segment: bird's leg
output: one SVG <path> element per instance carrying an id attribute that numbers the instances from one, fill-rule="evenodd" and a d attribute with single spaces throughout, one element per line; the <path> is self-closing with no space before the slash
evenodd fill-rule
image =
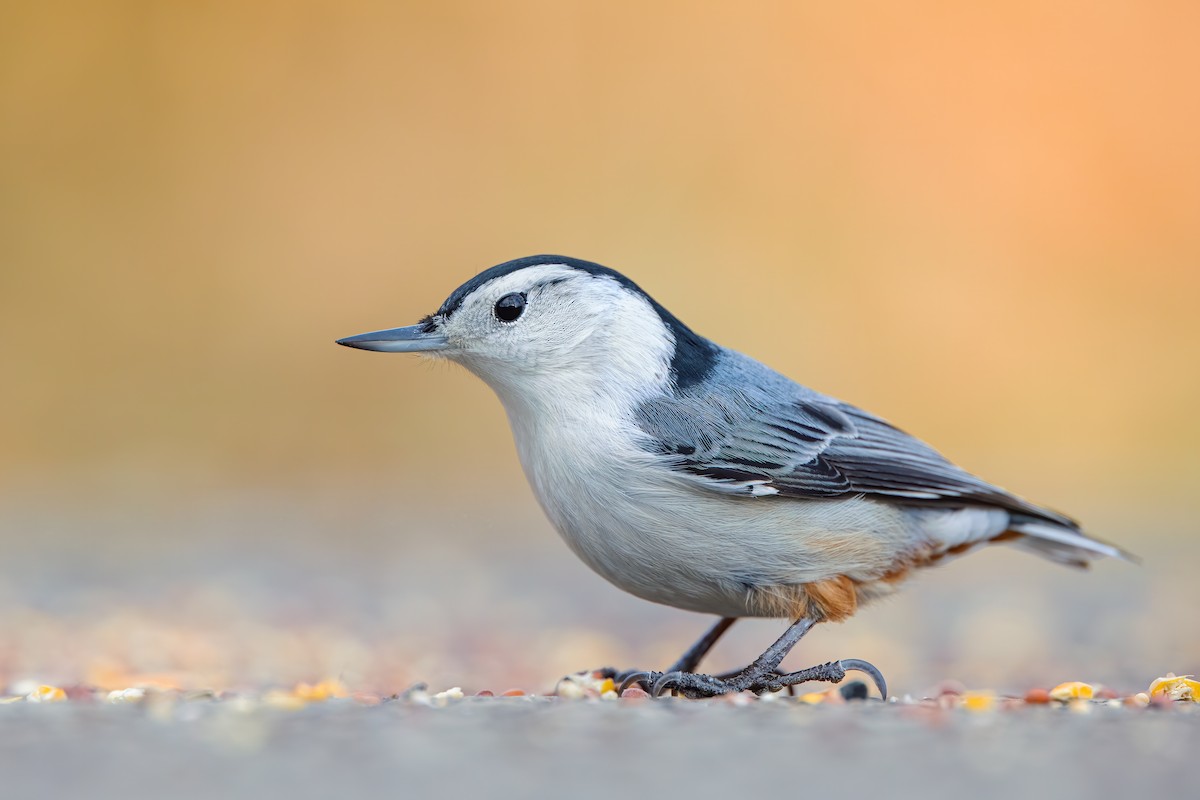
<path id="1" fill-rule="evenodd" d="M 668 690 L 675 690 L 689 697 L 711 697 L 716 695 L 749 690 L 757 694 L 776 691 L 810 681 L 840 682 L 848 670 L 863 671 L 871 677 L 883 698 L 887 696 L 886 683 L 879 670 L 867 662 L 856 659 L 844 659 L 789 673 L 780 673 L 778 669 L 781 662 L 795 645 L 817 621 L 806 617 L 797 620 L 758 658 L 744 669 L 729 676 L 716 677 L 683 671 L 675 671 L 653 676 L 652 696 L 658 696 Z"/>
<path id="2" fill-rule="evenodd" d="M 630 670 L 623 672 L 616 672 L 611 676 L 621 691 L 635 684 L 641 684 L 648 692 L 656 675 L 678 672 L 693 673 L 702 659 L 722 636 L 736 621 L 736 617 L 725 617 L 720 619 L 673 664 L 663 673 L 655 673 L 639 670 Z"/>
<path id="3" fill-rule="evenodd" d="M 677 660 L 667 671 L 673 671 L 694 672 L 702 659 L 712 648 L 725 632 L 737 621 L 737 617 L 725 617 L 720 619 Z"/>

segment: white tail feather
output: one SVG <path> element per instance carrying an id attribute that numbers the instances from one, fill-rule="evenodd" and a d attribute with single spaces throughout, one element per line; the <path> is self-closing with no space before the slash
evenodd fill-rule
<path id="1" fill-rule="evenodd" d="M 1031 520 L 1015 520 L 1010 529 L 1025 536 L 1012 542 L 1016 546 L 1029 550 L 1060 563 L 1086 567 L 1088 562 L 1105 556 L 1136 562 L 1136 557 L 1120 548 L 1089 537 L 1078 531 L 1062 526 Z"/>

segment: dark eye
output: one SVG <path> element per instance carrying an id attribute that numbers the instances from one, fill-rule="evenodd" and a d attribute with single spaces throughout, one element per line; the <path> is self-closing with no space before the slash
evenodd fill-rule
<path id="1" fill-rule="evenodd" d="M 526 304 L 526 296 L 522 293 L 511 293 L 500 298 L 496 303 L 494 307 L 494 312 L 497 318 L 504 322 L 514 322 L 521 316 Z"/>

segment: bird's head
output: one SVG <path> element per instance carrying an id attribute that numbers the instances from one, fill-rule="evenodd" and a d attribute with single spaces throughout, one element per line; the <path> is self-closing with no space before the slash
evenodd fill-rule
<path id="1" fill-rule="evenodd" d="M 460 363 L 493 387 L 503 399 L 573 402 L 615 393 L 639 395 L 702 380 L 716 354 L 717 346 L 694 333 L 619 272 L 585 261 L 559 256 L 536 256 L 507 262 L 482 272 L 452 292 L 437 312 L 413 326 L 384 330 L 341 339 L 339 345 L 384 352 L 416 352 L 445 358 Z"/>

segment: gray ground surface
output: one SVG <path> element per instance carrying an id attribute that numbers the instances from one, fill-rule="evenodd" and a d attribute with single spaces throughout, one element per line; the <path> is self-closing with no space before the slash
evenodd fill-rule
<path id="1" fill-rule="evenodd" d="M 23 694 L 32 683 L 108 689 L 141 683 L 226 690 L 229 697 L 258 698 L 298 682 L 337 677 L 349 691 L 378 698 L 425 680 L 432 689 L 550 691 L 561 674 L 594 666 L 660 667 L 675 658 L 712 620 L 645 603 L 610 587 L 579 564 L 536 514 L 499 516 L 442 506 L 437 519 L 419 519 L 407 508 L 347 501 L 249 495 L 216 503 L 92 509 L 82 516 L 39 503 L 0 508 L 6 559 L 0 562 L 0 694 Z M 445 708 L 333 700 L 292 711 L 234 700 L 116 706 L 90 700 L 0 706 L 0 799 L 88 798 L 527 797 L 803 797 L 823 794 L 934 797 L 1194 797 L 1200 706 L 1157 710 L 1089 706 L 1088 713 L 1044 707 L 976 713 L 882 704 L 807 707 L 785 700 L 739 707 L 722 702 L 583 702 L 470 698 Z M 1070 571 L 1000 547 L 924 575 L 895 599 L 813 632 L 786 662 L 792 669 L 839 657 L 868 658 L 884 671 L 896 696 L 927 697 L 948 679 L 971 689 L 1015 694 L 1076 679 L 1109 686 L 1123 696 L 1143 691 L 1159 675 L 1200 671 L 1200 640 L 1194 635 L 1200 543 L 1190 518 L 1165 519 L 1151 531 L 1133 514 L 1112 516 L 1103 534 L 1142 555 L 1142 566 L 1105 562 L 1089 573 Z M 735 626 L 707 664 L 714 670 L 740 666 L 783 630 L 778 621 L 747 621 Z"/>
<path id="2" fill-rule="evenodd" d="M 0 708 L 0 771 L 7 800 L 59 797 L 122 798 L 498 797 L 513 798 L 912 796 L 935 798 L 1065 797 L 1195 797 L 1195 743 L 1200 735 L 1200 713 L 1097 708 L 1086 715 L 1054 707 L 985 714 L 962 712 L 928 714 L 874 704 L 812 708 L 782 701 L 745 707 L 684 701 L 575 703 L 513 699 L 467 700 L 440 710 L 392 703 L 368 709 L 337 701 L 299 711 L 242 711 L 222 704 L 199 709 L 187 719 L 160 720 L 138 708 L 71 706 Z"/>

